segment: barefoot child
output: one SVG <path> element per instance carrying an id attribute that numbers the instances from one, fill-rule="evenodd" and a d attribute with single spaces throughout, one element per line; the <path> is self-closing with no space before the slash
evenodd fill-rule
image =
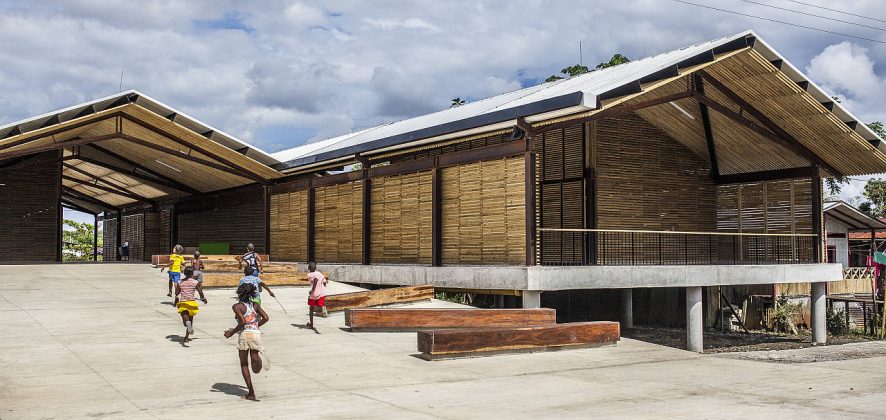
<path id="1" fill-rule="evenodd" d="M 168 269 L 168 274 L 169 278 L 168 285 L 168 292 L 167 296 L 172 297 L 173 283 L 177 284 L 181 279 L 181 270 L 184 263 L 184 258 L 180 255 L 183 251 L 183 247 L 180 245 L 175 245 L 172 253 L 169 258 L 169 263 L 168 263 L 160 269 L 161 274 L 164 270 Z"/>
<path id="2" fill-rule="evenodd" d="M 247 251 L 244 255 L 234 257 L 238 262 L 239 267 L 243 268 L 244 264 L 248 267 L 253 267 L 255 271 L 254 276 L 258 277 L 263 274 L 263 269 L 264 269 L 260 255 L 255 252 L 254 244 L 250 243 L 247 246 Z"/>
<path id="3" fill-rule="evenodd" d="M 251 302 L 262 304 L 261 295 L 262 289 L 266 289 L 272 298 L 276 296 L 267 285 L 257 277 L 257 272 L 255 268 L 247 265 L 244 270 L 244 276 L 239 283 L 240 285 L 248 283 L 253 285 L 255 289 L 254 295 Z"/>
<path id="4" fill-rule="evenodd" d="M 325 303 L 327 279 L 317 269 L 316 262 L 309 262 L 308 267 L 308 280 L 311 287 L 308 298 L 309 312 L 309 323 L 307 324 L 308 328 L 313 328 L 313 321 L 315 308 L 321 308 L 324 317 L 328 316 L 328 312 Z"/>
<path id="5" fill-rule="evenodd" d="M 197 303 L 194 298 L 195 291 L 199 293 L 201 301 L 205 304 L 208 302 L 204 295 L 202 284 L 196 281 L 193 277 L 194 272 L 191 267 L 184 268 L 184 278 L 180 282 L 176 284 L 176 305 L 178 313 L 181 315 L 183 324 L 186 328 L 186 333 L 183 342 L 191 341 L 189 336 L 194 333 L 193 326 L 194 318 L 199 311 Z"/>
<path id="6" fill-rule="evenodd" d="M 195 250 L 190 266 L 194 272 L 194 278 L 198 283 L 202 283 L 203 279 L 203 273 L 202 273 L 205 268 L 201 258 L 201 254 L 199 250 Z"/>
<path id="7" fill-rule="evenodd" d="M 261 341 L 261 334 L 259 327 L 268 322 L 269 318 L 265 311 L 261 308 L 260 304 L 251 301 L 256 291 L 255 287 L 250 283 L 244 283 L 239 286 L 236 292 L 238 302 L 231 307 L 238 323 L 235 327 L 225 331 L 224 335 L 227 339 L 237 332 L 239 334 L 237 348 L 238 348 L 241 371 L 249 392 L 243 397 L 250 400 L 256 400 L 256 397 L 249 370 L 250 359 L 252 366 L 252 371 L 257 374 L 262 370 L 262 363 L 261 356 L 263 349 Z"/>

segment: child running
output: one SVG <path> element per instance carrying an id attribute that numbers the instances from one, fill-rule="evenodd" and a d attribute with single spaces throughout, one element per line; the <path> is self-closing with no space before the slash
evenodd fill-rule
<path id="1" fill-rule="evenodd" d="M 317 271 L 317 266 L 315 262 L 309 262 L 308 267 L 308 280 L 311 286 L 308 299 L 309 311 L 309 322 L 307 325 L 308 328 L 314 328 L 314 316 L 315 308 L 321 308 L 324 317 L 328 316 L 328 312 L 325 306 L 326 286 L 328 282 L 321 272 Z"/>
<path id="2" fill-rule="evenodd" d="M 166 269 L 168 269 L 168 274 L 169 278 L 168 285 L 168 292 L 167 296 L 171 297 L 173 290 L 173 284 L 177 284 L 181 279 L 181 270 L 184 263 L 184 258 L 180 255 L 184 250 L 182 246 L 178 244 L 174 246 L 172 254 L 169 257 L 169 263 L 168 263 L 160 269 L 161 274 Z"/>
<path id="3" fill-rule="evenodd" d="M 237 289 L 237 302 L 232 307 L 238 325 L 224 332 L 224 336 L 228 338 L 237 333 L 239 334 L 237 346 L 239 354 L 241 372 L 248 388 L 248 392 L 243 398 L 256 401 L 256 397 L 249 370 L 250 359 L 252 366 L 252 371 L 257 374 L 262 370 L 263 363 L 261 357 L 263 350 L 261 339 L 260 327 L 269 321 L 269 317 L 260 304 L 252 302 L 252 298 L 257 291 L 252 283 L 243 283 Z"/>
<path id="4" fill-rule="evenodd" d="M 266 289 L 271 297 L 275 297 L 275 295 L 267 285 L 257 277 L 257 271 L 254 267 L 247 265 L 244 270 L 244 276 L 239 283 L 241 285 L 248 283 L 253 285 L 255 290 L 252 302 L 260 304 L 262 303 L 261 294 L 262 289 Z"/>
<path id="5" fill-rule="evenodd" d="M 205 268 L 201 258 L 201 254 L 199 250 L 196 250 L 194 253 L 193 258 L 190 265 L 194 273 L 194 278 L 198 283 L 202 283 L 203 279 L 203 273 L 202 273 Z"/>
<path id="6" fill-rule="evenodd" d="M 263 274 L 264 267 L 263 266 L 261 256 L 255 252 L 254 244 L 250 243 L 247 246 L 247 252 L 241 256 L 236 256 L 235 258 L 238 262 L 239 267 L 243 267 L 244 263 L 248 267 L 252 266 L 255 270 L 254 276 L 258 277 Z"/>
<path id="7" fill-rule="evenodd" d="M 193 325 L 194 319 L 199 310 L 197 303 L 194 298 L 195 291 L 199 293 L 201 301 L 205 304 L 208 302 L 204 295 L 202 284 L 196 281 L 193 276 L 195 271 L 190 267 L 186 267 L 183 273 L 185 278 L 176 284 L 176 307 L 178 312 L 182 318 L 183 324 L 186 328 L 186 333 L 183 342 L 191 342 L 190 335 L 194 333 Z"/>

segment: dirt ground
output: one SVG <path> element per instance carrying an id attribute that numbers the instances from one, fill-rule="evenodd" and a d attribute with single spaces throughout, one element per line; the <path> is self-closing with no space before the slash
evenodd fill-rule
<path id="1" fill-rule="evenodd" d="M 813 347 L 810 334 L 792 335 L 775 334 L 763 331 L 752 331 L 748 334 L 737 332 L 729 332 L 725 333 L 714 330 L 705 330 L 704 335 L 704 348 L 706 353 L 726 353 L 800 349 L 809 347 Z M 686 333 L 684 329 L 672 328 L 642 327 L 622 330 L 622 336 L 643 341 L 680 349 L 686 349 Z M 872 338 L 858 335 L 846 335 L 844 336 L 829 336 L 827 346 L 833 346 L 851 343 L 855 343 L 872 341 Z"/>

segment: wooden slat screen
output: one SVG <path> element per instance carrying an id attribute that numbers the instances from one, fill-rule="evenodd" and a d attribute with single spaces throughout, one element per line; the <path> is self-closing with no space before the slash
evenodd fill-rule
<path id="1" fill-rule="evenodd" d="M 121 238 L 123 242 L 128 242 L 129 246 L 129 261 L 140 261 L 144 260 L 144 214 L 125 215 L 122 220 Z"/>
<path id="2" fill-rule="evenodd" d="M 113 218 L 104 220 L 103 225 L 103 261 L 117 261 L 117 248 L 118 248 L 116 232 L 118 220 L 119 219 Z"/>
<path id="3" fill-rule="evenodd" d="M 319 262 L 356 263 L 361 262 L 362 248 L 362 181 L 315 188 L 315 259 Z"/>
<path id="4" fill-rule="evenodd" d="M 0 168 L 0 236 L 0 262 L 56 261 L 59 243 L 58 230 L 59 218 L 59 180 L 61 173 L 60 163 L 46 163 L 47 160 L 58 158 L 58 151 L 52 151 L 26 158 L 21 162 L 5 168 Z"/>
<path id="5" fill-rule="evenodd" d="M 584 132 L 582 124 L 576 124 L 562 129 L 545 132 L 539 143 L 541 166 L 540 171 L 542 184 L 539 193 L 541 228 L 584 228 L 585 197 L 584 190 Z M 559 236 L 543 235 L 543 245 L 541 249 L 541 263 L 548 263 L 556 260 L 566 263 L 579 263 L 583 250 L 582 242 L 573 238 L 565 238 Z"/>
<path id="6" fill-rule="evenodd" d="M 525 160 L 521 157 L 466 164 L 442 169 L 442 259 L 444 264 L 524 264 L 526 251 L 525 226 Z"/>
<path id="7" fill-rule="evenodd" d="M 270 227 L 271 257 L 272 261 L 280 261 L 303 262 L 307 261 L 307 201 L 308 193 L 306 189 L 287 193 L 271 195 L 270 200 Z"/>
<path id="8" fill-rule="evenodd" d="M 600 120 L 597 125 L 596 145 L 597 179 L 597 224 L 600 229 L 630 229 L 696 231 L 712 231 L 716 230 L 717 188 L 710 174 L 709 163 L 635 114 Z"/>
<path id="9" fill-rule="evenodd" d="M 370 257 L 372 263 L 407 263 L 430 264 L 432 247 L 432 175 L 430 171 L 376 178 L 372 180 L 371 190 L 370 235 L 371 248 Z"/>

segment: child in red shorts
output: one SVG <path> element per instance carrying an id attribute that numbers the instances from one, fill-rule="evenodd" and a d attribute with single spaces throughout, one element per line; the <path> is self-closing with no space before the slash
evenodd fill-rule
<path id="1" fill-rule="evenodd" d="M 309 311 L 309 322 L 307 325 L 308 328 L 313 328 L 313 321 L 315 308 L 322 308 L 322 313 L 324 317 L 328 316 L 328 312 L 325 303 L 327 279 L 317 269 L 316 262 L 309 262 L 308 267 L 308 280 L 311 286 L 308 299 Z"/>

